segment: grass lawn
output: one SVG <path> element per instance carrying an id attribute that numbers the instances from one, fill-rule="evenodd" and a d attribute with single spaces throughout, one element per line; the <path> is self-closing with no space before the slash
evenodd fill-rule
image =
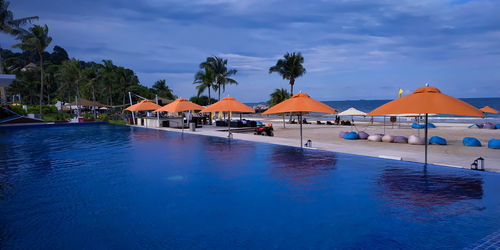
<path id="1" fill-rule="evenodd" d="M 120 125 L 126 125 L 126 121 L 122 120 L 108 120 L 109 124 Z"/>

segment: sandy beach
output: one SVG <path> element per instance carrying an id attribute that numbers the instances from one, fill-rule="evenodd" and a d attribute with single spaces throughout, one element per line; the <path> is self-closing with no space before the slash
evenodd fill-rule
<path id="1" fill-rule="evenodd" d="M 448 145 L 444 146 L 436 145 L 429 145 L 428 162 L 433 164 L 463 168 L 470 168 L 470 164 L 478 157 L 483 157 L 485 161 L 485 170 L 495 172 L 500 172 L 500 150 L 487 148 L 487 142 L 492 138 L 500 138 L 500 130 L 468 128 L 470 124 L 460 123 L 434 123 L 437 127 L 429 130 L 429 137 L 438 136 L 446 138 Z M 303 135 L 304 143 L 308 140 L 312 141 L 313 149 L 317 149 L 343 153 L 399 159 L 406 161 L 424 162 L 424 146 L 397 143 L 369 142 L 365 140 L 345 140 L 337 135 L 342 131 L 364 131 L 369 134 L 384 133 L 384 123 L 375 122 L 373 126 L 366 122 L 357 122 L 355 127 L 347 126 L 303 124 Z M 255 135 L 251 132 L 241 133 L 234 133 L 234 139 L 238 139 L 294 146 L 300 146 L 299 124 L 286 124 L 284 129 L 282 119 L 278 117 L 270 118 L 251 116 L 247 119 L 259 120 L 266 124 L 273 123 L 275 137 L 259 136 Z M 385 124 L 385 134 L 406 136 L 417 135 L 424 136 L 424 130 L 411 129 L 411 123 L 403 123 L 396 125 Z M 227 128 L 211 126 L 204 126 L 193 132 L 186 129 L 184 132 L 213 136 L 227 137 Z M 483 147 L 467 147 L 462 144 L 462 139 L 467 136 L 476 137 L 481 141 Z M 164 130 L 179 131 L 178 129 L 166 128 L 159 128 Z M 309 121 L 316 123 L 315 119 Z"/>

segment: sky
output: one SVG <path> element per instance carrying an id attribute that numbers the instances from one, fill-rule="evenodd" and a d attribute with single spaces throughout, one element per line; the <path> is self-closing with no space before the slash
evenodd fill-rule
<path id="1" fill-rule="evenodd" d="M 277 88 L 289 88 L 288 82 L 277 73 L 269 74 L 268 69 L 287 52 L 302 52 L 307 73 L 295 81 L 294 92 L 302 91 L 319 100 L 394 99 L 401 87 L 407 94 L 427 83 L 438 88 L 444 93 L 457 97 L 500 97 L 500 1 L 388 0 L 374 1 L 350 0 L 327 1 L 269 0 L 94 0 L 79 1 L 71 0 L 14 0 L 10 6 L 16 17 L 37 15 L 41 18 L 35 24 L 47 24 L 53 40 L 52 45 L 58 45 L 66 49 L 70 57 L 88 61 L 112 60 L 114 64 L 134 69 L 142 85 L 151 86 L 156 80 L 166 79 L 168 85 L 178 96 L 188 98 L 197 93 L 192 82 L 201 62 L 210 56 L 219 56 L 228 59 L 228 67 L 239 70 L 234 77 L 240 84 L 227 87 L 223 96 L 229 95 L 245 102 L 267 101 L 271 92 Z M 5 35 L 0 35 L 0 46 L 8 48 L 16 41 Z"/>

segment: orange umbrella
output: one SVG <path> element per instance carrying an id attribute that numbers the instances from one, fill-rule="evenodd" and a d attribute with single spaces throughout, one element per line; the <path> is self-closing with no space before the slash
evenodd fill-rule
<path id="1" fill-rule="evenodd" d="M 142 111 L 155 110 L 161 108 L 161 106 L 146 99 L 147 100 L 143 100 L 136 104 L 132 105 L 125 109 L 125 110 L 132 111 Z"/>
<path id="2" fill-rule="evenodd" d="M 421 114 L 425 114 L 425 164 L 427 164 L 428 126 L 428 117 L 429 113 L 440 114 L 446 114 L 483 117 L 483 113 L 482 111 L 467 103 L 456 98 L 441 93 L 440 90 L 434 87 L 426 86 L 427 87 L 422 87 L 414 91 L 413 93 L 401 98 L 396 99 L 381 106 L 372 111 L 367 114 L 369 116 L 410 113 Z"/>
<path id="3" fill-rule="evenodd" d="M 183 98 L 179 98 L 177 99 L 171 103 L 164 106 L 155 110 L 154 112 L 159 112 L 161 111 L 174 113 L 179 112 L 181 112 L 193 110 L 201 110 L 205 109 L 201 106 L 197 104 L 191 102 Z"/>
<path id="4" fill-rule="evenodd" d="M 207 107 L 201 111 L 200 110 L 201 113 L 222 112 L 235 112 L 250 113 L 254 113 L 255 111 L 251 108 L 243 103 L 239 102 L 234 98 L 228 96 L 217 102 Z M 228 123 L 228 130 L 229 132 L 228 137 L 231 137 L 230 126 L 230 120 Z"/>
<path id="5" fill-rule="evenodd" d="M 154 112 L 159 112 L 161 111 L 174 113 L 187 111 L 192 110 L 201 110 L 204 108 L 203 107 L 197 104 L 191 102 L 183 98 L 179 98 L 177 99 L 171 103 L 164 106 L 160 108 L 155 110 Z M 182 133 L 184 129 L 184 114 L 182 118 L 182 123 L 181 128 L 182 126 Z"/>
<path id="6" fill-rule="evenodd" d="M 218 112 L 237 112 L 252 113 L 256 112 L 253 109 L 246 105 L 240 102 L 239 102 L 232 97 L 226 97 L 221 100 L 207 107 L 201 111 L 201 113 Z"/>
<path id="7" fill-rule="evenodd" d="M 300 113 L 299 121 L 300 125 L 301 147 L 303 142 L 302 137 L 302 112 L 307 112 L 335 113 L 336 110 L 327 105 L 323 103 L 313 99 L 308 95 L 304 93 L 299 93 L 294 95 L 290 98 L 272 107 L 266 111 L 261 114 L 265 114 L 285 113 L 290 112 L 296 112 Z"/>
<path id="8" fill-rule="evenodd" d="M 485 113 L 495 113 L 495 114 L 499 113 L 499 111 L 492 108 L 488 106 L 486 106 L 480 109 L 480 110 Z"/>

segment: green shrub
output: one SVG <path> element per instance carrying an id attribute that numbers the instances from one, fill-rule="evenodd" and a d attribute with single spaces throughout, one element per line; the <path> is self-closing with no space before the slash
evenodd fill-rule
<path id="1" fill-rule="evenodd" d="M 27 113 L 21 105 L 12 105 L 8 107 L 11 108 L 9 109 L 16 113 L 20 115 L 24 115 L 23 116 L 27 115 Z"/>
<path id="2" fill-rule="evenodd" d="M 58 111 L 56 107 L 52 105 L 44 105 L 43 104 L 42 109 L 43 114 L 47 114 L 58 113 Z M 39 113 L 39 105 L 35 105 L 27 108 L 29 114 L 30 113 L 35 113 L 33 114 Z"/>
<path id="3" fill-rule="evenodd" d="M 101 114 L 99 120 L 102 121 L 108 121 L 109 119 L 108 115 L 106 114 Z"/>
<path id="4" fill-rule="evenodd" d="M 85 113 L 84 112 L 83 117 L 85 120 L 89 120 L 93 119 L 93 115 L 89 113 Z"/>

